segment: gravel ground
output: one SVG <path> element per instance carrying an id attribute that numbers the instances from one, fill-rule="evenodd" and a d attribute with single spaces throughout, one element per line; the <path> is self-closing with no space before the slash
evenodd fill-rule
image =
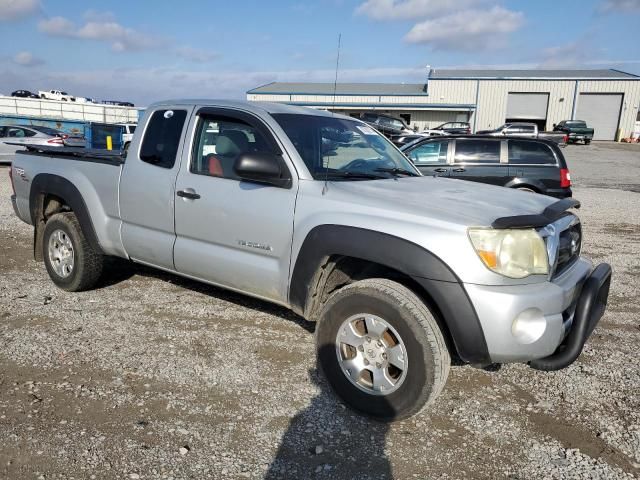
<path id="1" fill-rule="evenodd" d="M 465 366 L 454 366 L 443 395 L 427 412 L 395 424 L 377 423 L 351 412 L 338 401 L 315 371 L 312 325 L 279 307 L 141 267 L 116 264 L 108 281 L 95 291 L 71 294 L 55 289 L 42 265 L 31 261 L 31 229 L 14 217 L 9 200 L 10 187 L 4 166 L 0 172 L 0 478 L 22 479 L 291 478 L 379 479 L 540 478 L 637 478 L 640 474 L 640 372 L 638 365 L 640 328 L 640 145 L 595 144 L 571 146 L 565 150 L 573 176 L 585 233 L 584 252 L 596 260 L 610 262 L 615 270 L 609 308 L 578 362 L 558 373 L 541 373 L 522 365 L 509 365 L 494 373 Z"/>

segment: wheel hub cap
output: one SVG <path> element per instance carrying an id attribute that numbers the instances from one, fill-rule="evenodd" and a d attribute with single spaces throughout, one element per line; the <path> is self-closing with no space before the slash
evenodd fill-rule
<path id="1" fill-rule="evenodd" d="M 67 277 L 72 273 L 74 265 L 74 252 L 73 245 L 68 235 L 62 230 L 55 230 L 49 238 L 48 249 L 49 260 L 51 266 L 57 275 L 63 278 Z"/>
<path id="2" fill-rule="evenodd" d="M 407 361 L 406 348 L 398 332 L 385 320 L 375 315 L 365 314 L 357 314 L 344 321 L 340 327 L 336 339 L 336 352 L 341 369 L 350 382 L 360 389 L 370 394 L 377 395 L 387 395 L 398 389 L 405 379 L 407 370 Z"/>

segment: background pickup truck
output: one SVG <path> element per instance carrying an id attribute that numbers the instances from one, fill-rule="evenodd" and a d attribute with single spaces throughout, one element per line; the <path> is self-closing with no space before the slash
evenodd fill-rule
<path id="1" fill-rule="evenodd" d="M 595 129 L 587 127 L 586 121 L 578 120 L 564 120 L 559 123 L 554 125 L 554 131 L 563 133 L 568 136 L 567 143 L 575 143 L 578 141 L 583 141 L 587 146 L 593 138 L 594 130 Z"/>
<path id="2" fill-rule="evenodd" d="M 51 90 L 47 91 L 38 91 L 40 98 L 45 99 L 61 101 L 75 101 L 75 98 L 70 95 L 66 92 L 59 90 Z"/>
<path id="3" fill-rule="evenodd" d="M 416 413 L 436 398 L 445 385 L 452 357 L 469 364 L 486 365 L 497 362 L 525 362 L 539 370 L 560 370 L 575 361 L 606 308 L 611 272 L 608 264 L 594 265 L 580 254 L 582 231 L 579 218 L 567 210 L 580 205 L 573 199 L 560 200 L 478 183 L 422 176 L 410 161 L 383 136 L 360 120 L 315 110 L 278 104 L 219 101 L 176 101 L 156 104 L 147 109 L 126 156 L 100 151 L 30 147 L 33 151 L 17 154 L 11 172 L 15 213 L 35 228 L 34 252 L 58 287 L 70 291 L 90 289 L 105 275 L 105 256 L 116 256 L 284 305 L 309 320 L 316 321 L 317 363 L 336 393 L 355 409 L 383 419 L 400 419 Z"/>
<path id="4" fill-rule="evenodd" d="M 516 122 L 518 123 L 507 123 L 493 130 L 486 130 L 475 132 L 479 135 L 502 136 L 509 136 L 527 138 L 542 139 L 552 141 L 562 146 L 566 144 L 568 139 L 568 135 L 557 132 L 539 131 L 538 126 L 534 123 Z"/>

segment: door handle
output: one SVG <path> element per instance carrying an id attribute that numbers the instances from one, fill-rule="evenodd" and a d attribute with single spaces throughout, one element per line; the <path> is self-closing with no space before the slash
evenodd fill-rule
<path id="1" fill-rule="evenodd" d="M 442 173 L 447 172 L 447 168 L 437 168 L 433 171 L 440 173 Z"/>
<path id="2" fill-rule="evenodd" d="M 180 190 L 178 191 L 177 192 L 177 196 L 184 198 L 191 199 L 195 200 L 201 198 L 200 195 L 194 192 Z"/>
<path id="3" fill-rule="evenodd" d="M 457 168 L 453 169 L 453 172 L 464 172 L 467 170 L 464 168 Z"/>

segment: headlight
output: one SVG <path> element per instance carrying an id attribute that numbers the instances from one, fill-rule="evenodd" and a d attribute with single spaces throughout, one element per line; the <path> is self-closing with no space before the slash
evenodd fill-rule
<path id="1" fill-rule="evenodd" d="M 535 274 L 548 274 L 549 270 L 548 257 L 544 241 L 534 229 L 506 229 L 502 230 L 475 228 L 468 229 L 471 242 L 476 252 L 484 264 L 492 271 L 511 278 L 523 278 Z"/>

